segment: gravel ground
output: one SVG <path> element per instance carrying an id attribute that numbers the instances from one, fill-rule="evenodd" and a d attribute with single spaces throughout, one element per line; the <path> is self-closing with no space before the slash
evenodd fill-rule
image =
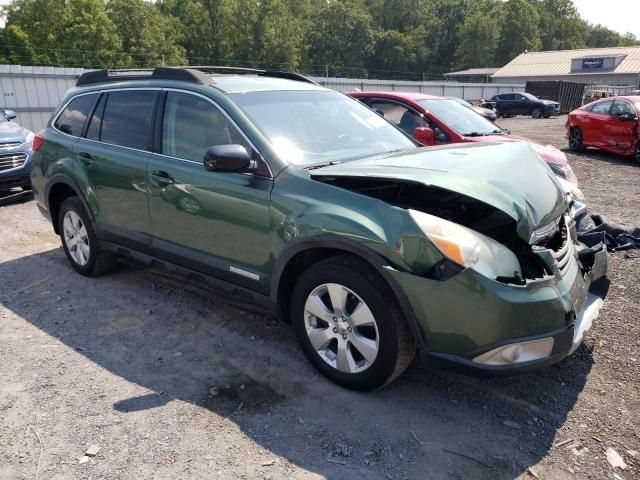
<path id="1" fill-rule="evenodd" d="M 155 270 L 127 264 L 108 276 L 89 280 L 76 274 L 68 266 L 59 241 L 27 195 L 17 194 L 0 200 L 0 479 L 164 479 L 187 478 L 236 479 L 479 479 L 524 478 L 583 479 L 640 478 L 640 342 L 639 307 L 640 253 L 616 253 L 609 258 L 612 286 L 600 318 L 575 356 L 543 371 L 512 378 L 478 379 L 414 365 L 404 376 L 382 391 L 362 395 L 341 389 L 318 376 L 303 357 L 289 328 L 207 289 Z M 592 151 L 570 158 L 591 208 L 617 222 L 640 225 L 640 167 L 628 161 Z M 500 122 L 514 132 L 565 148 L 564 117 L 546 120 L 514 118 Z M 626 461 L 627 469 L 613 469 L 607 461 L 606 449 L 613 448 Z M 90 446 L 100 447 L 95 456 L 84 456 Z"/>

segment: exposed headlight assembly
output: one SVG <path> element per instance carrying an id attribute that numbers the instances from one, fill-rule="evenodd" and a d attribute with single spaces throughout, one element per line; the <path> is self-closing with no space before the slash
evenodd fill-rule
<path id="1" fill-rule="evenodd" d="M 489 278 L 505 277 L 509 278 L 521 276 L 521 267 L 514 253 L 501 244 L 486 236 L 460 225 L 426 213 L 414 210 L 409 210 L 411 217 L 424 234 L 429 238 L 442 254 L 460 266 L 472 269 Z"/>
<path id="2" fill-rule="evenodd" d="M 582 201 L 584 200 L 584 195 L 582 191 L 578 187 L 572 183 L 567 181 L 561 177 L 557 178 L 563 189 L 565 193 L 569 195 L 573 200 Z"/>

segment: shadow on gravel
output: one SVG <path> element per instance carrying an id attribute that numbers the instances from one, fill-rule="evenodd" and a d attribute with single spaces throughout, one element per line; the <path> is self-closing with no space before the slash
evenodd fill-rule
<path id="1" fill-rule="evenodd" d="M 23 190 L 12 189 L 12 190 L 0 192 L 0 207 L 21 203 L 27 202 L 33 200 L 33 195 L 32 191 L 28 190 L 27 191 Z"/>
<path id="2" fill-rule="evenodd" d="M 640 167 L 640 162 L 636 161 L 633 156 L 623 156 L 617 155 L 600 150 L 591 148 L 579 153 L 574 152 L 567 148 L 560 149 L 566 154 L 570 154 L 580 159 L 590 159 L 602 161 L 612 164 L 624 166 L 635 166 Z"/>
<path id="3" fill-rule="evenodd" d="M 188 402 L 232 420 L 252 441 L 302 468 L 332 479 L 514 478 L 539 461 L 552 447 L 557 433 L 583 389 L 594 359 L 585 345 L 573 357 L 544 371 L 512 378 L 480 379 L 415 366 L 385 390 L 363 394 L 343 390 L 319 377 L 300 353 L 289 327 L 229 305 L 216 294 L 191 283 L 154 272 L 125 266 L 112 274 L 96 279 L 83 278 L 70 269 L 60 248 L 0 264 L 0 275 L 4 283 L 2 293 L 13 292 L 46 276 L 49 280 L 17 293 L 0 296 L 0 301 L 17 315 L 115 375 L 154 392 L 134 398 L 117 398 L 118 388 L 113 386 L 113 408 L 126 421 L 128 413 L 149 411 L 149 415 L 172 415 L 162 407 L 173 400 Z M 246 462 L 261 461 L 247 457 Z"/>

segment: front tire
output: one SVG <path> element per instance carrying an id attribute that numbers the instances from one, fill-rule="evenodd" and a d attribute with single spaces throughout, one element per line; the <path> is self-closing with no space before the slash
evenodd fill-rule
<path id="1" fill-rule="evenodd" d="M 304 272 L 299 279 L 293 292 L 291 313 L 294 330 L 305 355 L 318 371 L 334 382 L 346 388 L 363 391 L 379 388 L 389 383 L 406 370 L 414 358 L 416 349 L 415 341 L 411 333 L 394 296 L 387 284 L 368 264 L 351 255 L 339 255 L 315 264 Z"/>
<path id="2" fill-rule="evenodd" d="M 72 267 L 79 273 L 86 276 L 96 276 L 112 270 L 117 265 L 117 259 L 114 254 L 100 250 L 98 240 L 89 218 L 80 200 L 76 197 L 68 197 L 61 205 L 58 216 L 58 226 L 63 247 L 68 260 Z"/>
<path id="3" fill-rule="evenodd" d="M 541 108 L 537 107 L 532 110 L 531 114 L 533 118 L 538 119 L 542 117 L 543 113 Z"/>

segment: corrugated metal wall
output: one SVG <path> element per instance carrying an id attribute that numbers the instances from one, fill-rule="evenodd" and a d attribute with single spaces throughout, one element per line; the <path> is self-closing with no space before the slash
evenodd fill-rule
<path id="1" fill-rule="evenodd" d="M 390 91 L 423 93 L 444 96 L 453 96 L 463 98 L 470 101 L 483 99 L 487 99 L 498 93 L 523 92 L 525 87 L 523 83 L 503 84 L 440 82 L 424 82 L 408 81 L 341 78 L 309 77 L 321 85 L 343 92 L 348 92 L 357 90 L 364 91 Z"/>
<path id="2" fill-rule="evenodd" d="M 73 68 L 36 67 L 13 65 L 0 65 L 0 109 L 6 109 L 15 110 L 18 114 L 17 122 L 29 129 L 36 132 L 44 127 L 51 114 L 69 88 L 74 85 L 78 75 L 82 73 L 83 69 Z"/>
<path id="3" fill-rule="evenodd" d="M 50 116 L 68 89 L 74 85 L 77 77 L 85 70 L 78 68 L 63 68 L 10 65 L 0 65 L 0 109 L 12 109 L 18 113 L 18 122 L 27 128 L 37 132 L 45 126 Z M 343 92 L 358 90 L 367 91 L 380 90 L 384 91 L 417 92 L 436 95 L 460 97 L 469 100 L 487 99 L 498 93 L 524 91 L 524 84 L 515 83 L 503 84 L 440 82 L 426 82 L 340 78 L 310 77 L 322 85 Z"/>

